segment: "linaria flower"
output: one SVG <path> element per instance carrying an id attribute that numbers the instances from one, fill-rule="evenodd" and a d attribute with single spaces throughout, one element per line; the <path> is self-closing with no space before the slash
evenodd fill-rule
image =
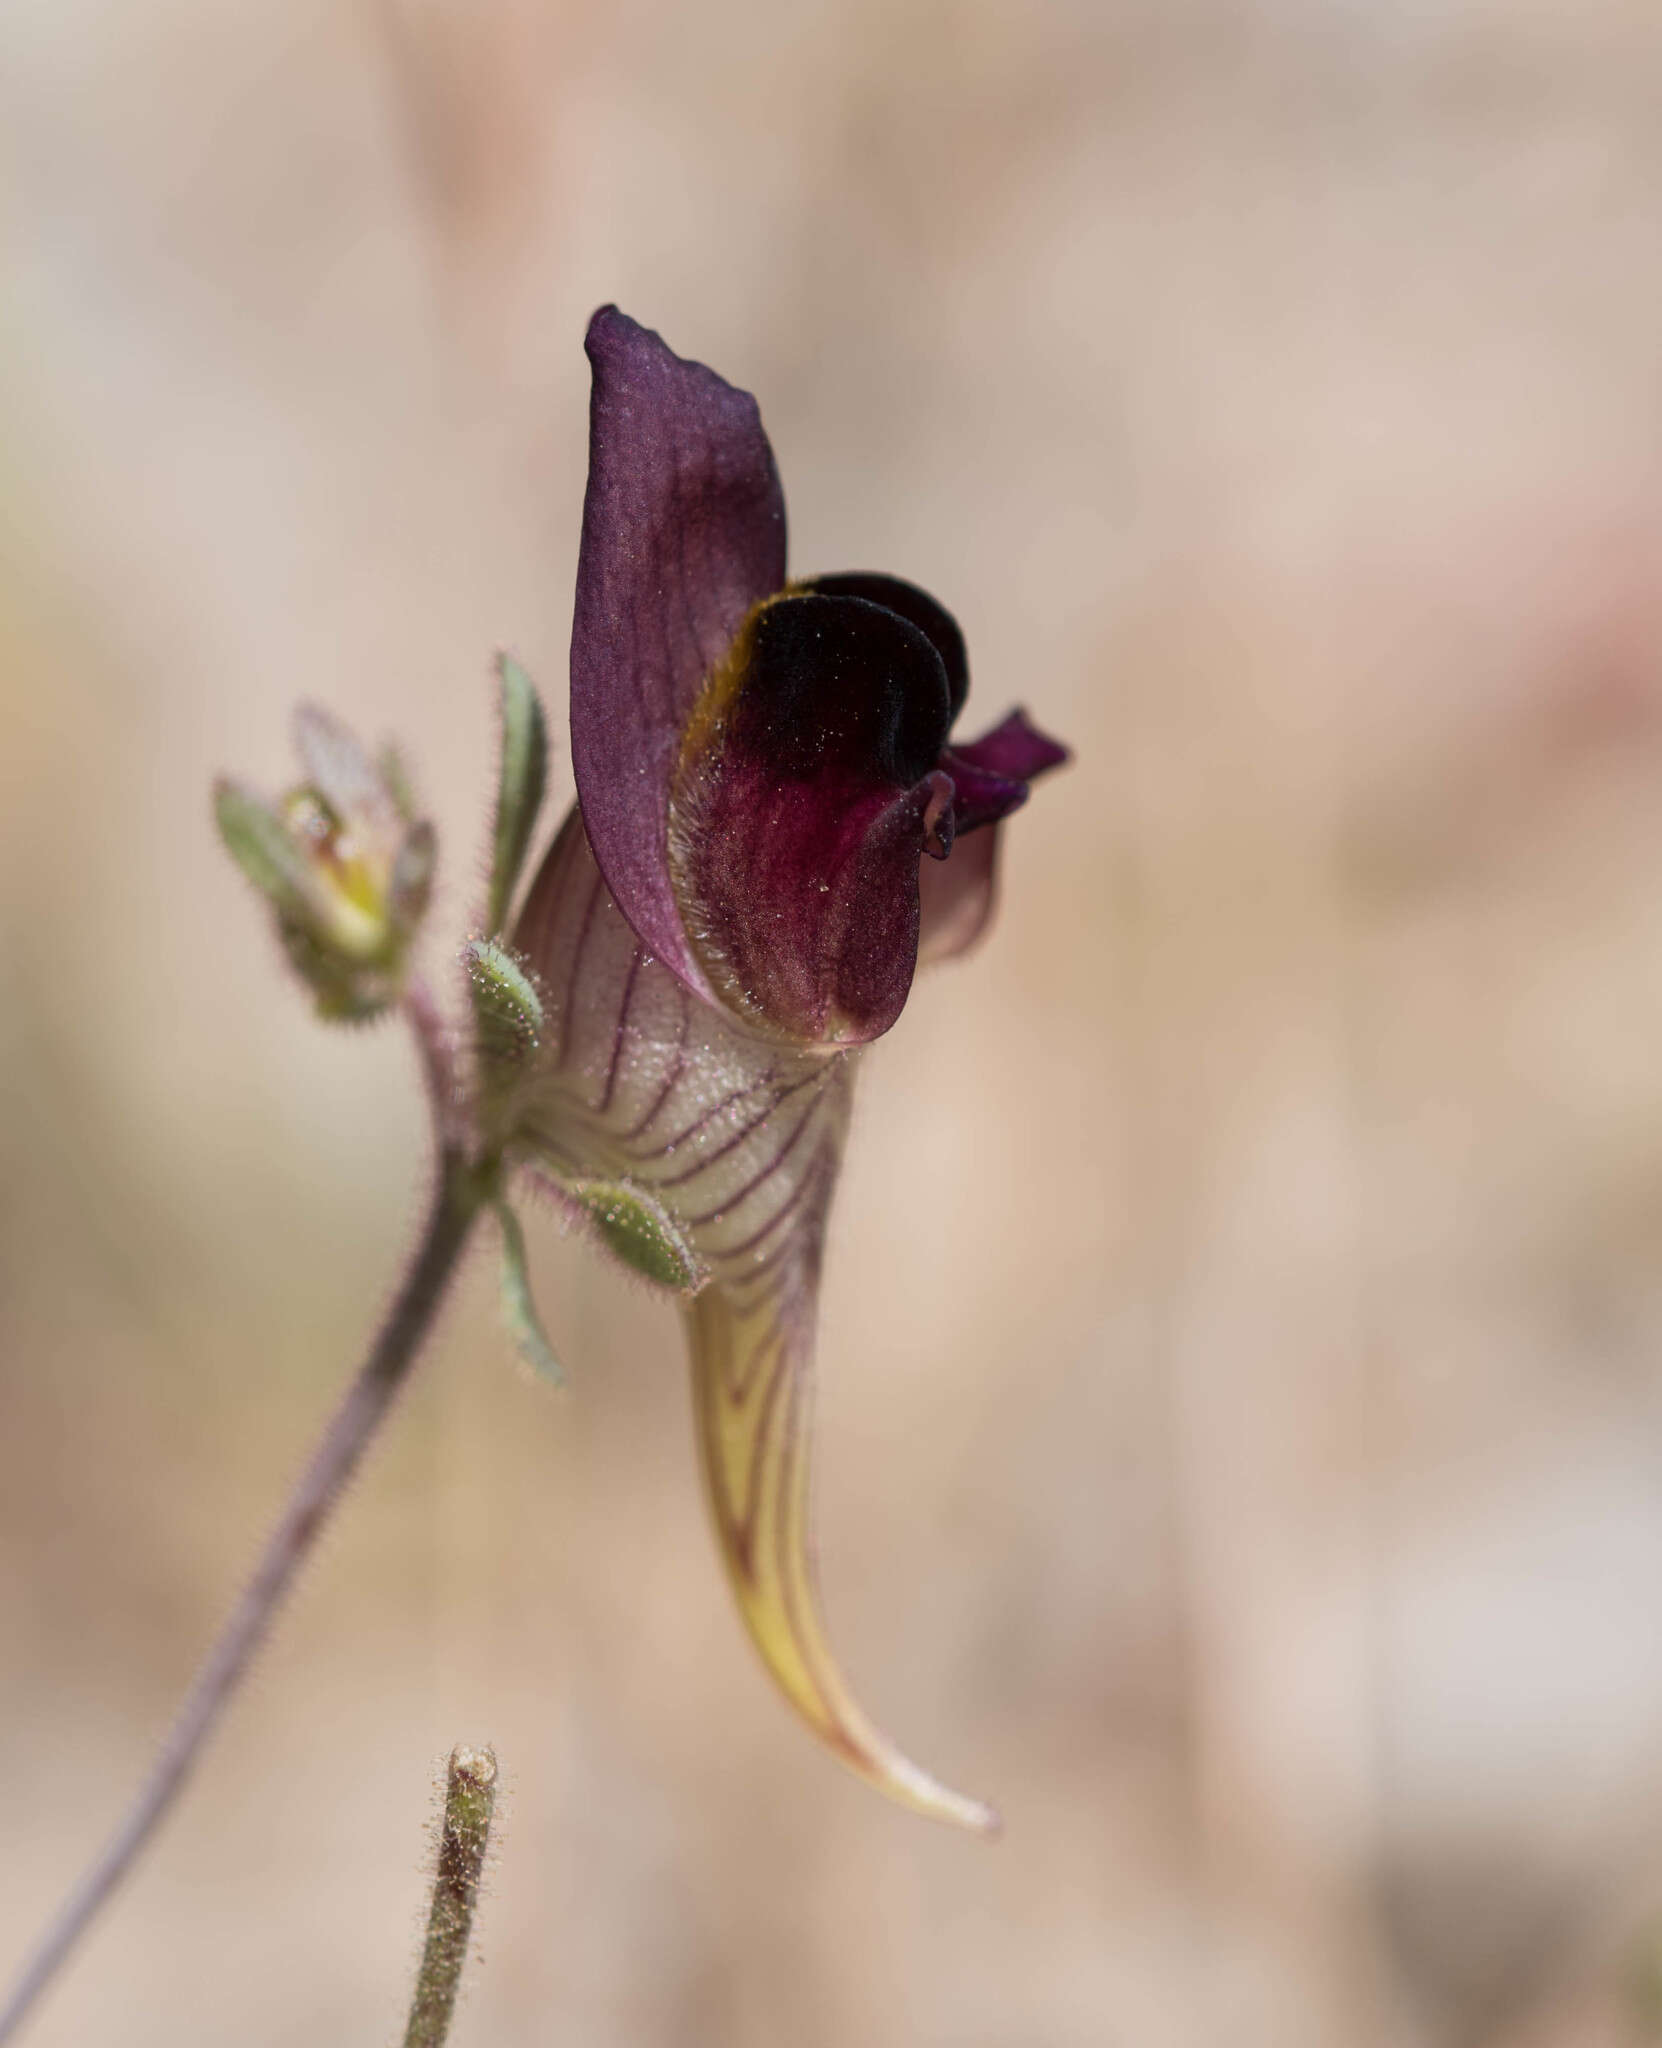
<path id="1" fill-rule="evenodd" d="M 893 1797 L 934 1816 L 985 1828 L 993 1816 L 917 1768 L 871 1725 L 847 1691 L 821 1630 L 808 1527 L 810 1371 L 822 1250 L 859 1050 L 898 1018 L 919 961 L 953 955 L 979 936 L 991 911 L 999 822 L 1066 753 L 1015 712 L 973 743 L 949 739 L 968 686 L 963 638 L 944 608 L 907 582 L 867 572 L 788 582 L 782 490 L 754 400 L 608 307 L 590 323 L 591 447 L 572 644 L 572 748 L 578 799 L 535 878 L 506 946 L 475 947 L 484 1093 L 510 1162 L 535 1172 L 628 1263 L 684 1296 L 701 1464 L 726 1565 L 745 1622 L 775 1680 L 799 1713 L 851 1768 Z"/>

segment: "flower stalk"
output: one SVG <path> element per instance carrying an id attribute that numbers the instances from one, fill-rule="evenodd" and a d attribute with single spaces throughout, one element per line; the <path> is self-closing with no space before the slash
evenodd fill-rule
<path id="1" fill-rule="evenodd" d="M 270 805 L 226 778 L 215 787 L 215 817 L 224 845 L 271 913 L 281 945 L 326 1021 L 357 1023 L 397 1010 L 412 1029 L 428 1102 L 435 1155 L 435 1188 L 417 1249 L 370 1352 L 327 1426 L 228 1622 L 190 1688 L 144 1785 L 124 1820 L 49 1928 L 0 2012 L 0 2048 L 5 2047 L 164 1819 L 245 1676 L 255 1652 L 414 1365 L 482 1209 L 501 1211 L 510 1269 L 510 1320 L 522 1350 L 548 1352 L 535 1321 L 518 1228 L 502 1200 L 501 1144 L 477 1128 L 454 1029 L 409 957 L 430 903 L 437 840 L 430 822 L 418 817 L 401 759 L 389 750 L 373 758 L 343 724 L 318 707 L 302 707 L 294 733 L 307 782 Z M 493 930 L 507 912 L 546 781 L 546 724 L 525 672 L 505 655 L 498 662 L 502 748 L 487 904 Z M 558 1376 L 551 1354 L 538 1362 Z"/>
<path id="2" fill-rule="evenodd" d="M 449 1760 L 435 1881 L 425 1942 L 403 2048 L 445 2048 L 470 1939 L 495 1804 L 498 1765 L 492 1748 L 457 1745 Z"/>
<path id="3" fill-rule="evenodd" d="M 439 1168 L 435 1192 L 416 1251 L 378 1337 L 323 1434 L 228 1622 L 197 1674 L 145 1782 L 127 1815 L 43 1938 L 0 2012 L 0 2048 L 12 2040 L 21 2024 L 163 1821 L 236 1693 L 268 1628 L 409 1374 L 493 1185 L 449 1134 L 452 1099 L 448 1063 L 440 1041 L 424 1033 L 421 1022 L 435 1016 L 430 999 L 414 1006 L 438 1139 Z"/>

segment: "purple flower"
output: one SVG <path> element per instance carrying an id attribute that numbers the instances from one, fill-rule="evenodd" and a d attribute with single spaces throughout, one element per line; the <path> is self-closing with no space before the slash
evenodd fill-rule
<path id="1" fill-rule="evenodd" d="M 784 498 L 754 401 L 609 306 L 591 320 L 591 462 L 580 553 L 572 654 L 572 745 L 578 798 L 529 892 L 505 956 L 480 971 L 526 981 L 505 1008 L 530 1019 L 488 1081 L 509 1160 L 535 1172 L 633 1266 L 684 1295 L 701 1461 L 727 1567 L 747 1626 L 782 1691 L 842 1760 L 893 1797 L 935 1816 L 985 1828 L 990 1811 L 928 1778 L 873 1728 L 849 1695 L 822 1636 L 808 1531 L 810 1368 L 823 1240 L 859 1049 L 898 1018 L 919 961 L 958 953 L 984 930 L 992 905 L 999 822 L 1066 753 L 1014 712 L 976 742 L 949 738 L 968 686 L 963 638 L 945 609 L 911 584 L 871 572 L 787 581 Z"/>

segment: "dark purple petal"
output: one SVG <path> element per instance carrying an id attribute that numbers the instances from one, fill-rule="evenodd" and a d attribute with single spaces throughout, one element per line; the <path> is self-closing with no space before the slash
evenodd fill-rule
<path id="1" fill-rule="evenodd" d="M 925 591 L 905 580 L 875 572 L 845 572 L 816 578 L 799 587 L 816 594 L 854 597 L 881 605 L 920 629 L 939 653 L 948 679 L 951 719 L 956 719 L 968 691 L 967 655 L 962 633 L 950 613 Z"/>
<path id="2" fill-rule="evenodd" d="M 963 953 L 981 937 L 990 921 L 995 904 L 1000 828 L 995 822 L 990 828 L 959 836 L 945 862 L 926 860 L 919 867 L 920 910 L 918 966 L 932 965 Z"/>
<path id="3" fill-rule="evenodd" d="M 666 842 L 668 801 L 684 726 L 707 677 L 722 661 L 750 610 L 785 582 L 785 512 L 776 466 L 753 399 L 704 367 L 677 357 L 656 334 L 606 306 L 590 322 L 586 345 L 593 368 L 590 462 L 579 562 L 572 648 L 572 754 L 585 829 L 611 894 L 640 939 L 698 995 L 711 992 L 682 925 L 671 887 Z"/>
<path id="4" fill-rule="evenodd" d="M 920 872 L 920 964 L 930 964 L 962 953 L 980 937 L 991 918 L 995 898 L 1000 820 L 1026 801 L 1029 781 L 1066 762 L 1069 752 L 1032 727 L 1018 708 L 979 740 L 946 749 L 940 764 L 954 785 L 955 842 L 945 863 L 925 863 Z"/>
<path id="5" fill-rule="evenodd" d="M 951 845 L 953 785 L 937 766 L 950 714 L 944 665 L 926 635 L 893 612 L 855 597 L 784 597 L 756 613 L 717 689 L 699 710 L 672 800 L 671 843 L 679 898 L 703 966 L 731 1007 L 795 1039 L 852 1043 L 877 1036 L 899 1016 L 914 972 L 918 926 L 918 858 L 926 847 L 943 857 Z"/>
<path id="6" fill-rule="evenodd" d="M 978 741 L 953 744 L 953 759 L 980 773 L 1013 782 L 1029 782 L 1070 760 L 1069 750 L 1037 730 L 1028 721 L 1023 710 L 1015 709 Z"/>
<path id="7" fill-rule="evenodd" d="M 941 768 L 951 777 L 955 792 L 955 829 L 960 835 L 994 823 L 1025 803 L 1029 792 L 1026 781 L 992 774 L 975 766 L 955 749 L 949 748 L 941 757 Z"/>

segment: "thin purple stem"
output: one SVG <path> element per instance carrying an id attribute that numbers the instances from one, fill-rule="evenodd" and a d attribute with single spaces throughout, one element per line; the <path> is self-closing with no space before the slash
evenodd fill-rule
<path id="1" fill-rule="evenodd" d="M 465 1112 L 458 1078 L 454 1035 L 427 982 L 418 974 L 411 974 L 402 996 L 402 1008 L 417 1043 L 436 1136 L 442 1149 L 458 1148 L 466 1141 Z"/>
<path id="2" fill-rule="evenodd" d="M 315 1450 L 231 1616 L 201 1668 L 128 1815 L 47 1931 L 0 2012 L 0 2045 L 8 2042 L 163 1820 L 244 1677 L 254 1653 L 346 1485 L 408 1376 L 489 1190 L 452 1134 L 458 1107 L 447 1034 L 430 994 L 413 988 L 405 1003 L 422 1046 L 440 1151 L 438 1186 L 418 1249 L 376 1341 Z"/>

